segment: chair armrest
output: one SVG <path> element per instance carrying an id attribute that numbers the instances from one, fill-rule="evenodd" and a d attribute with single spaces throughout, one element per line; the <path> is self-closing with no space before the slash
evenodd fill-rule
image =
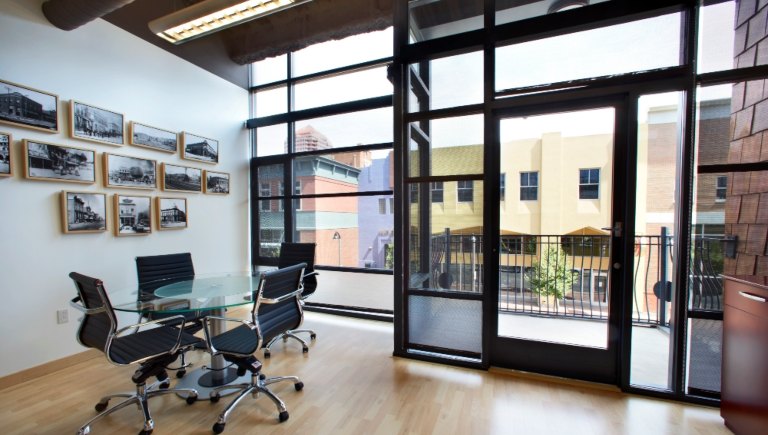
<path id="1" fill-rule="evenodd" d="M 277 298 L 261 298 L 261 303 L 270 304 L 276 304 L 284 301 L 291 298 L 295 298 L 301 295 L 303 288 L 300 288 L 290 293 Z"/>
<path id="2" fill-rule="evenodd" d="M 80 297 L 81 296 L 77 296 L 70 301 L 70 306 L 87 315 L 91 315 L 100 313 L 106 311 L 106 307 L 102 307 L 90 309 L 82 305 L 82 301 Z"/>
<path id="3" fill-rule="evenodd" d="M 181 320 L 181 325 L 178 327 L 179 331 L 182 331 L 184 327 L 186 321 L 183 315 L 174 315 L 176 316 L 164 317 L 162 318 L 134 324 L 126 326 L 118 330 L 115 334 L 118 338 L 124 332 L 131 329 L 135 329 L 134 333 L 138 331 L 139 328 L 152 325 L 163 325 L 168 322 Z M 181 333 L 178 336 L 177 342 L 180 342 Z"/>
<path id="4" fill-rule="evenodd" d="M 184 321 L 184 316 L 178 315 L 165 318 L 153 320 L 126 326 L 109 335 L 107 341 L 105 348 L 105 353 L 108 360 L 115 364 L 121 365 L 125 363 L 120 363 L 112 359 L 112 350 L 113 342 L 123 336 L 125 331 L 133 330 L 133 334 L 138 333 L 139 328 L 154 325 L 164 326 L 165 323 L 174 321 L 174 326 L 179 325 L 177 322 L 181 319 L 181 325 L 177 328 L 173 328 L 176 332 L 176 336 L 174 345 L 166 350 L 151 355 L 147 355 L 140 359 L 128 363 L 131 364 L 139 364 L 162 355 L 171 355 L 177 352 L 180 346 L 183 332 Z M 152 330 L 143 332 L 145 333 L 149 332 Z"/>
<path id="5" fill-rule="evenodd" d="M 312 271 L 312 272 L 307 273 L 303 275 L 303 279 L 304 278 L 315 275 L 319 275 L 320 274 L 316 271 Z"/>

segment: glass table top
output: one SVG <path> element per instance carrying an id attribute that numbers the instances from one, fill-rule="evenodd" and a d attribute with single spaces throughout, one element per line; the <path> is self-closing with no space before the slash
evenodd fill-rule
<path id="1" fill-rule="evenodd" d="M 261 273 L 270 269 L 265 269 L 254 272 L 239 272 L 216 274 L 206 274 L 196 275 L 188 279 L 178 278 L 159 280 L 151 283 L 151 287 L 155 287 L 154 297 L 150 294 L 138 296 L 143 291 L 138 287 L 122 289 L 115 292 L 108 292 L 115 310 L 124 312 L 157 313 L 179 313 L 203 310 L 218 310 L 223 308 L 249 304 L 251 300 L 253 291 L 258 289 Z"/>

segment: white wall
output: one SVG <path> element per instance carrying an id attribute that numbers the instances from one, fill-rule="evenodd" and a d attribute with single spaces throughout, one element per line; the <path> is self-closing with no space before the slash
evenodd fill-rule
<path id="1" fill-rule="evenodd" d="M 0 78 L 59 95 L 59 134 L 53 134 L 1 124 L 0 131 L 12 133 L 13 178 L 0 178 L 0 377 L 85 350 L 75 339 L 78 312 L 70 308 L 70 323 L 58 325 L 55 311 L 66 308 L 75 291 L 67 273 L 76 271 L 103 279 L 109 291 L 136 285 L 134 256 L 191 251 L 197 273 L 244 270 L 249 266 L 248 201 L 248 138 L 242 122 L 248 117 L 248 92 L 164 51 L 100 19 L 67 33 L 54 27 L 41 15 L 42 0 L 3 0 L 0 6 Z M 189 228 L 178 231 L 156 231 L 145 237 L 114 237 L 110 207 L 109 229 L 106 233 L 65 235 L 61 232 L 59 194 L 64 189 L 107 193 L 110 205 L 114 193 L 126 193 L 188 197 Z M 132 120 L 173 131 L 187 131 L 220 140 L 220 164 L 213 165 L 181 160 L 179 156 L 131 146 L 113 147 L 69 138 L 67 105 L 71 99 L 125 114 L 126 121 Z M 101 171 L 101 152 L 129 155 L 231 173 L 231 195 L 223 196 L 169 192 L 124 190 L 104 187 Z M 97 150 L 97 183 L 92 185 L 25 180 L 21 139 L 31 139 Z"/>

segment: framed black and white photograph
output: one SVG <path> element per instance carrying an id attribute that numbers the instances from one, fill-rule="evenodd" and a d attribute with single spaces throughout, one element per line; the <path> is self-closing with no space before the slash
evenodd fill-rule
<path id="1" fill-rule="evenodd" d="M 204 190 L 206 194 L 229 194 L 230 187 L 230 176 L 228 173 L 209 171 L 205 169 L 205 179 Z"/>
<path id="2" fill-rule="evenodd" d="M 124 236 L 147 235 L 152 232 L 152 214 L 151 197 L 147 196 L 142 196 L 114 194 L 114 208 L 115 236 Z"/>
<path id="3" fill-rule="evenodd" d="M 130 122 L 130 143 L 131 145 L 144 147 L 160 151 L 174 153 L 178 151 L 178 137 L 177 133 L 149 126 L 135 122 Z"/>
<path id="4" fill-rule="evenodd" d="M 61 196 L 62 223 L 64 233 L 83 233 L 102 232 L 106 231 L 107 219 L 106 194 L 100 193 L 80 192 L 62 191 Z"/>
<path id="5" fill-rule="evenodd" d="M 12 135 L 8 133 L 0 132 L 0 177 L 12 175 L 11 149 L 12 139 Z"/>
<path id="6" fill-rule="evenodd" d="M 70 133 L 72 138 L 119 146 L 125 144 L 124 135 L 124 116 L 121 114 L 72 100 L 70 101 Z"/>
<path id="7" fill-rule="evenodd" d="M 197 193 L 202 192 L 202 169 L 163 163 L 163 190 L 168 191 L 191 192 Z"/>
<path id="8" fill-rule="evenodd" d="M 219 159 L 219 144 L 217 140 L 203 137 L 186 132 L 182 132 L 182 158 L 208 163 L 218 163 Z"/>
<path id="9" fill-rule="evenodd" d="M 25 176 L 29 179 L 52 181 L 59 181 L 95 184 L 95 151 L 91 150 L 24 139 L 25 167 Z"/>
<path id="10" fill-rule="evenodd" d="M 115 187 L 145 189 L 155 189 L 157 186 L 157 164 L 155 160 L 146 159 L 108 153 L 103 153 L 104 165 L 104 181 L 105 187 Z"/>
<path id="11" fill-rule="evenodd" d="M 158 227 L 159 230 L 182 229 L 187 228 L 188 224 L 188 219 L 187 200 L 183 198 L 156 197 L 157 202 L 156 206 Z"/>
<path id="12" fill-rule="evenodd" d="M 50 93 L 6 81 L 0 79 L 0 123 L 3 123 L 53 133 L 59 132 L 58 113 L 58 96 Z"/>

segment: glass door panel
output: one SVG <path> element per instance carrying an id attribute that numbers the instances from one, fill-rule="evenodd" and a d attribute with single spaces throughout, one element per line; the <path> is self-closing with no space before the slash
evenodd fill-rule
<path id="1" fill-rule="evenodd" d="M 673 92 L 664 94 L 644 95 L 638 99 L 637 177 L 635 213 L 632 304 L 632 342 L 630 362 L 630 385 L 666 389 L 671 389 L 673 330 L 672 318 L 675 261 L 674 250 L 677 238 L 674 229 L 679 218 L 676 203 L 681 156 L 680 123 L 682 112 L 682 92 Z"/>
<path id="2" fill-rule="evenodd" d="M 611 230 L 612 222 L 615 107 L 601 108 L 504 119 L 500 120 L 500 178 L 504 183 L 499 211 L 500 252 L 499 256 L 500 278 L 498 320 L 498 336 L 502 337 L 600 349 L 608 349 L 608 322 L 610 303 Z"/>

